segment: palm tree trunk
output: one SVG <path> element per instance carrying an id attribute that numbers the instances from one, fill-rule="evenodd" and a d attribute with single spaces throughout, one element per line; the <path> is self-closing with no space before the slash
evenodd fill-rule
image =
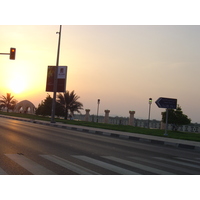
<path id="1" fill-rule="evenodd" d="M 65 112 L 65 120 L 67 120 L 68 116 L 68 109 L 66 107 Z"/>

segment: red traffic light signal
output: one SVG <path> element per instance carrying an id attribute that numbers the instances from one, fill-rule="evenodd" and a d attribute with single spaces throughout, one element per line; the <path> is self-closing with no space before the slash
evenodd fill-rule
<path id="1" fill-rule="evenodd" d="M 11 60 L 15 60 L 16 48 L 10 48 L 10 58 Z"/>

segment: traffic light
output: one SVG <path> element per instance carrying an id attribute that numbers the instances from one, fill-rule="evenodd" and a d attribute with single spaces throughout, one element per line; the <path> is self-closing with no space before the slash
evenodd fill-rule
<path id="1" fill-rule="evenodd" d="M 11 60 L 15 60 L 16 48 L 10 48 L 10 58 Z"/>
<path id="2" fill-rule="evenodd" d="M 152 98 L 149 98 L 149 104 L 153 103 L 152 102 Z"/>

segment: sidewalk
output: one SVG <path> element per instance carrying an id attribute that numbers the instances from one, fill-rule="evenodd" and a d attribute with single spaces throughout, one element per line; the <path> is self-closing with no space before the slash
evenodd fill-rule
<path id="1" fill-rule="evenodd" d="M 154 144 L 158 144 L 162 145 L 171 146 L 179 148 L 191 149 L 196 151 L 200 151 L 200 142 L 176 139 L 164 137 L 154 136 L 142 134 L 134 133 L 123 132 L 119 131 L 103 129 L 90 127 L 74 125 L 66 124 L 60 123 L 62 122 L 52 123 L 48 122 L 39 120 L 34 120 L 23 118 L 14 117 L 10 116 L 0 115 L 0 117 L 17 120 L 29 122 L 39 124 L 51 126 L 56 127 L 83 132 L 91 133 L 92 134 L 103 135 L 118 138 L 136 141 L 146 142 Z"/>

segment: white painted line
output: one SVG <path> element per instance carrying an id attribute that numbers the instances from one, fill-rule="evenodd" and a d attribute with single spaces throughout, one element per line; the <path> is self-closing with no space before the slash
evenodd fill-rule
<path id="1" fill-rule="evenodd" d="M 53 155 L 52 156 L 50 155 L 39 155 L 42 157 L 46 159 L 50 160 L 50 161 L 55 163 L 72 171 L 78 174 L 85 175 L 99 175 L 99 173 L 93 171 L 83 167 L 71 162 L 57 156 Z"/>
<path id="2" fill-rule="evenodd" d="M 107 159 L 121 163 L 129 166 L 141 169 L 147 171 L 157 174 L 164 175 L 173 175 L 175 174 L 165 171 L 155 168 L 154 168 L 144 165 L 133 162 L 118 158 L 111 156 L 101 156 Z"/>
<path id="3" fill-rule="evenodd" d="M 187 163 L 179 161 L 168 159 L 159 157 L 155 157 L 153 158 L 157 159 L 169 162 L 178 164 L 186 166 L 195 168 L 200 169 L 200 166 L 198 165 Z"/>
<path id="4" fill-rule="evenodd" d="M 190 169 L 184 168 L 181 166 L 174 165 L 174 163 L 167 163 L 169 164 L 162 162 L 159 161 L 161 160 L 157 160 L 153 159 L 153 157 L 148 158 L 150 159 L 145 159 L 137 157 L 130 157 L 130 158 L 135 160 L 144 162 L 148 164 L 154 164 L 159 166 L 157 167 L 162 167 L 174 170 L 188 174 L 199 174 L 199 171 L 197 171 L 193 169 L 192 170 Z M 176 172 L 175 174 L 177 174 Z"/>
<path id="5" fill-rule="evenodd" d="M 139 173 L 134 172 L 120 167 L 104 162 L 98 160 L 85 156 L 74 155 L 73 157 L 95 165 L 111 171 L 115 172 L 119 174 L 128 175 L 139 175 Z"/>
<path id="6" fill-rule="evenodd" d="M 193 160 L 184 158 L 178 157 L 175 158 L 180 160 L 192 162 L 199 164 L 200 164 L 200 161 L 196 160 L 197 161 Z"/>
<path id="7" fill-rule="evenodd" d="M 0 175 L 7 175 L 7 174 L 1 167 L 0 170 Z"/>
<path id="8" fill-rule="evenodd" d="M 38 164 L 22 155 L 14 154 L 5 154 L 6 156 L 24 168 L 30 172 L 35 175 L 54 175 L 55 173 Z"/>

